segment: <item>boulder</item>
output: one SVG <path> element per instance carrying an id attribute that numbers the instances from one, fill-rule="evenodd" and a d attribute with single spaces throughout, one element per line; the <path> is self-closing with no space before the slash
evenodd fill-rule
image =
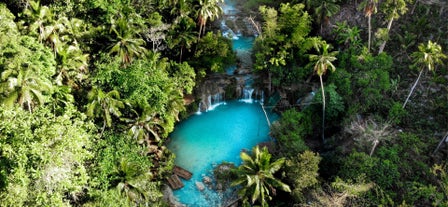
<path id="1" fill-rule="evenodd" d="M 202 180 L 204 184 L 211 184 L 212 183 L 212 179 L 210 177 L 206 176 L 204 176 Z"/>
<path id="2" fill-rule="evenodd" d="M 205 188 L 205 187 L 204 183 L 196 181 L 195 184 L 197 188 L 199 191 L 203 191 Z"/>

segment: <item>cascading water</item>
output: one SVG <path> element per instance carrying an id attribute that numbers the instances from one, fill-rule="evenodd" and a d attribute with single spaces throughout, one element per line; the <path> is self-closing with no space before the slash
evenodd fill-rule
<path id="1" fill-rule="evenodd" d="M 221 105 L 226 104 L 223 100 L 223 93 L 216 93 L 216 94 L 208 96 L 208 106 L 207 111 L 209 111 L 213 110 L 217 107 Z"/>
<path id="2" fill-rule="evenodd" d="M 243 91 L 243 98 L 240 100 L 247 103 L 253 103 L 253 99 L 252 97 L 254 90 L 253 88 L 244 88 Z"/>
<path id="3" fill-rule="evenodd" d="M 275 120 L 277 115 L 265 111 L 258 104 L 251 104 L 257 99 L 264 101 L 263 91 L 252 88 L 253 77 L 249 74 L 252 67 L 251 53 L 254 37 L 243 37 L 239 31 L 235 32 L 222 21 L 221 26 L 223 34 L 231 34 L 233 49 L 241 61 L 239 65 L 230 68 L 227 73 L 236 79 L 239 96 L 239 101 L 224 101 L 225 94 L 221 88 L 211 87 L 202 95 L 197 114 L 201 115 L 193 116 L 179 123 L 174 131 L 170 136 L 172 139 L 168 146 L 171 151 L 176 154 L 175 164 L 180 166 L 192 172 L 194 176 L 189 180 L 181 180 L 186 185 L 182 188 L 174 191 L 174 196 L 182 203 L 189 207 L 227 206 L 237 198 L 236 189 L 232 188 L 225 190 L 217 186 L 216 182 L 206 182 L 207 178 L 213 177 L 213 169 L 218 164 L 224 161 L 238 165 L 242 162 L 239 156 L 241 151 L 250 149 L 261 142 L 269 141 L 269 120 Z M 238 11 L 234 8 L 235 2 L 226 1 L 223 9 L 226 14 L 232 13 L 228 18 L 238 18 Z M 202 114 L 201 111 L 208 111 Z"/>

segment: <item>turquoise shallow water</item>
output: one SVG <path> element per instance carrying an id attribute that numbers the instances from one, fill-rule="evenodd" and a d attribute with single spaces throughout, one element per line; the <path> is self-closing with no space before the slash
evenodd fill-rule
<path id="1" fill-rule="evenodd" d="M 227 103 L 217 107 L 212 111 L 204 112 L 198 115 L 194 115 L 186 120 L 178 124 L 174 132 L 170 135 L 171 141 L 168 147 L 177 156 L 174 163 L 194 173 L 192 179 L 188 181 L 183 180 L 185 185 L 184 188 L 174 191 L 174 195 L 178 198 L 180 202 L 192 207 L 198 207 L 221 206 L 221 195 L 209 189 L 201 192 L 196 187 L 195 182 L 201 181 L 204 175 L 212 177 L 212 169 L 215 164 L 219 164 L 223 161 L 232 162 L 238 165 L 241 161 L 239 155 L 242 149 L 250 149 L 260 142 L 269 141 L 269 128 L 265 116 L 259 103 L 258 102 L 248 103 L 240 101 L 228 101 Z M 277 118 L 276 114 L 269 114 L 271 122 Z"/>

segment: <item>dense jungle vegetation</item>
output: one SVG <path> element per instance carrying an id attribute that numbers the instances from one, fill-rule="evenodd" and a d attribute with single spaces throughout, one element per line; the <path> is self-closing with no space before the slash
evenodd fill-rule
<path id="1" fill-rule="evenodd" d="M 172 173 L 174 156 L 166 147 L 166 142 L 176 123 L 196 110 L 197 104 L 185 104 L 195 95 L 195 89 L 209 74 L 223 72 L 226 67 L 237 62 L 230 40 L 222 36 L 214 22 L 222 15 L 221 0 L 178 0 L 168 1 L 140 0 L 43 0 L 39 2 L 27 0 L 3 0 L 0 7 L 0 206 L 171 206 L 164 196 L 165 178 Z M 258 33 L 253 50 L 253 69 L 260 79 L 255 84 L 269 95 L 280 94 L 281 100 L 275 109 L 283 116 L 272 127 L 272 136 L 276 141 L 269 149 L 256 147 L 250 152 L 241 153 L 243 164 L 222 175 L 217 175 L 217 179 L 228 179 L 233 186 L 239 186 L 241 206 L 448 206 L 447 142 L 448 136 L 448 78 L 446 49 L 448 45 L 448 2 L 441 0 L 299 0 L 294 1 L 248 0 L 237 3 L 252 20 Z"/>

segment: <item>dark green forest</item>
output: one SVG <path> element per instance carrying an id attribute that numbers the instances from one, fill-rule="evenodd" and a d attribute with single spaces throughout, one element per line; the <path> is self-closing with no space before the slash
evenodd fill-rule
<path id="1" fill-rule="evenodd" d="M 167 185 L 166 178 L 172 173 L 175 155 L 165 147 L 177 123 L 197 111 L 200 95 L 197 89 L 211 75 L 223 73 L 227 67 L 241 62 L 232 50 L 231 40 L 220 33 L 218 20 L 222 17 L 222 0 L 77 0 L 2 0 L 0 4 L 0 206 L 174 206 L 166 197 Z M 226 171 L 216 170 L 215 179 L 239 190 L 237 206 L 448 206 L 448 177 L 447 173 L 448 139 L 448 3 L 443 0 L 248 0 L 236 2 L 238 6 L 251 21 L 258 34 L 254 42 L 252 71 L 258 78 L 254 84 L 268 96 L 277 95 L 281 99 L 273 108 L 282 117 L 271 126 L 271 135 L 274 140 L 268 147 L 255 147 L 251 152 L 241 152 L 243 164 Z M 228 92 L 228 99 L 239 98 Z"/>

